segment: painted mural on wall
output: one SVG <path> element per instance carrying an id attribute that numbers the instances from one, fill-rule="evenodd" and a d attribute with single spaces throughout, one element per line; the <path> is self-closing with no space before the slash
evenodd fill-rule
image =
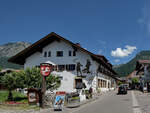
<path id="1" fill-rule="evenodd" d="M 84 75 L 81 73 L 87 73 L 87 74 L 91 73 L 90 70 L 91 62 L 88 58 L 85 66 L 82 71 L 81 68 L 83 65 L 79 62 L 77 62 L 76 66 L 77 76 L 81 76 Z M 79 74 L 80 74 L 81 75 L 79 75 Z"/>
<path id="2" fill-rule="evenodd" d="M 90 69 L 89 71 L 91 64 L 91 63 L 89 59 L 88 58 L 85 66 L 85 68 L 81 71 L 84 73 L 90 73 Z"/>
<path id="3" fill-rule="evenodd" d="M 82 75 L 81 66 L 84 66 L 79 62 L 77 62 L 76 70 L 77 72 L 77 76 L 79 76 L 79 72 L 81 77 Z"/>

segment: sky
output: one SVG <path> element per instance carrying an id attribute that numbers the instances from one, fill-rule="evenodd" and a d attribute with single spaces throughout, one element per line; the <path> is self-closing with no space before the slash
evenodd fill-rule
<path id="1" fill-rule="evenodd" d="M 150 50 L 150 1 L 146 0 L 0 0 L 0 45 L 10 42 L 16 42 L 21 41 L 33 43 L 37 41 L 52 32 L 54 32 L 71 41 L 75 43 L 80 43 L 82 47 L 96 54 L 100 54 L 105 56 L 112 64 L 120 64 L 125 63 L 129 61 L 139 52 L 143 50 Z"/>

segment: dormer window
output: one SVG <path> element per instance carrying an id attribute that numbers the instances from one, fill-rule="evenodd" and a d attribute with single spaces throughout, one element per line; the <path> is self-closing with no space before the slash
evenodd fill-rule
<path id="1" fill-rule="evenodd" d="M 62 57 L 63 55 L 63 51 L 57 51 L 56 56 L 58 57 Z"/>
<path id="2" fill-rule="evenodd" d="M 44 55 L 44 57 L 47 57 L 47 52 L 45 50 Z"/>

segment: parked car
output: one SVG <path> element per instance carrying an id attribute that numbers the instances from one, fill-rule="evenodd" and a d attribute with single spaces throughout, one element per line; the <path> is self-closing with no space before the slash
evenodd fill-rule
<path id="1" fill-rule="evenodd" d="M 120 85 L 118 89 L 118 94 L 127 94 L 127 86 L 125 85 Z"/>

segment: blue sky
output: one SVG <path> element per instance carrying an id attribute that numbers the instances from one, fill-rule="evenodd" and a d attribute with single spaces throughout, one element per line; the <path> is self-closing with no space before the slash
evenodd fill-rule
<path id="1" fill-rule="evenodd" d="M 118 64 L 125 63 L 132 59 L 136 54 L 142 50 L 150 50 L 150 12 L 150 2 L 147 0 L 0 0 L 0 45 L 10 42 L 23 41 L 32 43 L 38 40 L 51 32 L 55 32 L 60 35 L 75 43 L 79 42 L 82 46 L 84 48 L 96 54 L 101 54 L 105 56 L 113 64 Z"/>

